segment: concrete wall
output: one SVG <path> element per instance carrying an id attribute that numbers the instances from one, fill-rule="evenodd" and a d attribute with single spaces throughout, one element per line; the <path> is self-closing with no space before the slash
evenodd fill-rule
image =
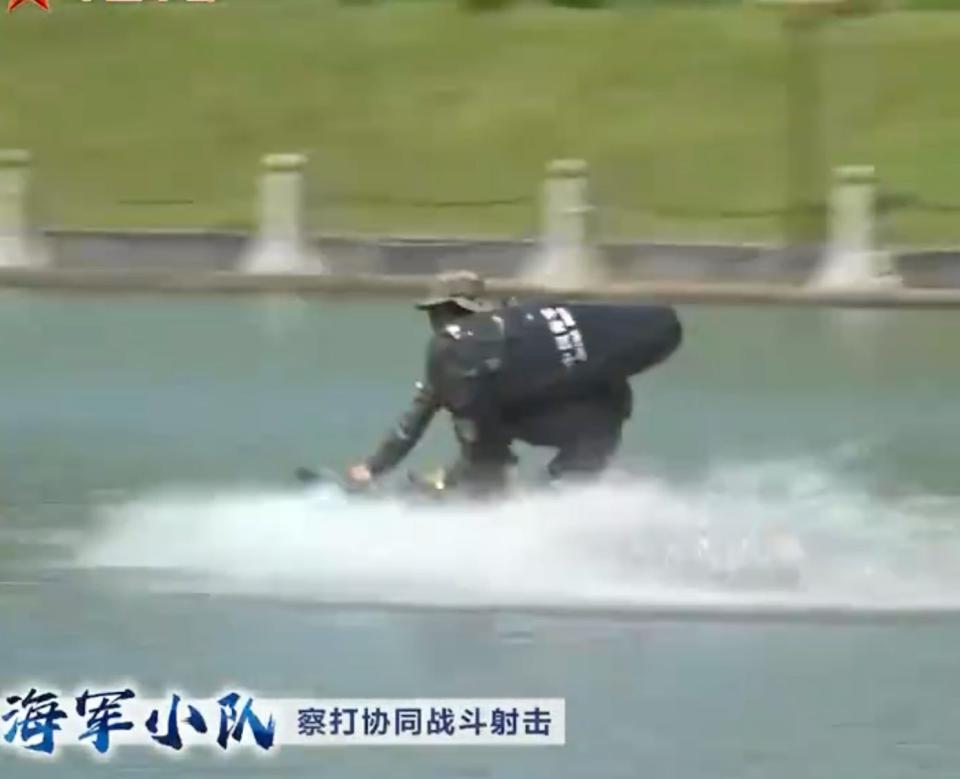
<path id="1" fill-rule="evenodd" d="M 603 244 L 600 251 L 614 278 L 628 280 L 763 282 L 803 283 L 817 266 L 818 247 L 787 249 L 769 246 L 635 242 Z M 169 271 L 234 271 L 250 236 L 242 233 L 195 231 L 92 231 L 49 230 L 45 232 L 53 267 L 65 269 L 131 269 Z M 427 274 L 446 269 L 469 268 L 490 276 L 513 277 L 537 247 L 533 240 L 337 237 L 319 237 L 312 241 L 334 273 Z M 960 287 L 960 250 L 909 250 L 900 253 L 896 264 L 907 285 L 925 287 Z"/>

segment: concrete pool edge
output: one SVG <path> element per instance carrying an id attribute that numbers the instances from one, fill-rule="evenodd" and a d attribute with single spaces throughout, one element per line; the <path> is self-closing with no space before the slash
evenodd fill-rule
<path id="1" fill-rule="evenodd" d="M 199 295 L 238 295 L 247 296 L 280 295 L 319 297 L 343 296 L 352 297 L 408 298 L 426 294 L 431 276 L 419 275 L 286 273 L 280 274 L 251 274 L 228 271 L 81 270 L 18 268 L 0 268 L 0 289 L 61 293 Z M 537 284 L 514 279 L 494 278 L 487 281 L 491 296 L 539 297 L 590 300 L 656 300 L 680 304 L 747 305 L 781 305 L 850 308 L 913 308 L 946 309 L 960 308 L 960 289 L 864 286 L 829 289 L 787 284 L 731 283 L 639 282 L 598 284 L 587 287 Z"/>

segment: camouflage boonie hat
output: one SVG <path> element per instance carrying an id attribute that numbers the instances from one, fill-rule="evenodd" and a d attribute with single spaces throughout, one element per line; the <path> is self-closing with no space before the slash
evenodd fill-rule
<path id="1" fill-rule="evenodd" d="M 441 273 L 437 275 L 432 284 L 427 298 L 417 303 L 416 307 L 420 309 L 427 309 L 447 303 L 453 303 L 468 311 L 475 312 L 491 311 L 497 307 L 485 299 L 486 289 L 483 279 L 477 274 L 471 271 L 461 270 Z"/>

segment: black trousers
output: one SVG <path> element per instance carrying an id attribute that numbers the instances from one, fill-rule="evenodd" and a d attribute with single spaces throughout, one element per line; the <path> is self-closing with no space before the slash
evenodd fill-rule
<path id="1" fill-rule="evenodd" d="M 625 409 L 621 398 L 604 393 L 596 396 L 565 401 L 547 405 L 536 411 L 532 410 L 510 421 L 510 428 L 516 439 L 532 445 L 557 449 L 557 453 L 548 465 L 548 475 L 553 478 L 597 474 L 605 468 L 621 444 L 622 428 L 630 410 Z"/>
<path id="2" fill-rule="evenodd" d="M 517 462 L 509 444 L 518 440 L 534 446 L 555 449 L 557 453 L 548 465 L 547 475 L 552 479 L 594 475 L 603 471 L 620 446 L 623 424 L 630 417 L 632 409 L 632 395 L 628 382 L 596 388 L 593 392 L 573 398 L 557 399 L 504 410 L 493 435 L 473 426 L 471 422 L 460 420 L 458 434 L 461 445 L 460 458 L 448 472 L 449 481 L 468 492 L 495 493 L 505 485 L 508 467 Z"/>

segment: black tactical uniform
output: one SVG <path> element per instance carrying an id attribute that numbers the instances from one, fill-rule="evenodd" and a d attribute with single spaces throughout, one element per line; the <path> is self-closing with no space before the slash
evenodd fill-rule
<path id="1" fill-rule="evenodd" d="M 680 343 L 680 326 L 672 309 L 664 306 L 616 306 L 532 303 L 469 316 L 449 325 L 432 339 L 427 354 L 427 378 L 418 385 L 413 405 L 366 464 L 375 476 L 392 468 L 414 447 L 438 409 L 450 410 L 461 452 L 458 460 L 446 473 L 445 483 L 486 490 L 502 486 L 508 466 L 517 461 L 509 446 L 515 440 L 559 450 L 547 468 L 551 478 L 602 471 L 620 445 L 622 425 L 631 415 L 632 397 L 628 377 L 665 359 Z"/>

